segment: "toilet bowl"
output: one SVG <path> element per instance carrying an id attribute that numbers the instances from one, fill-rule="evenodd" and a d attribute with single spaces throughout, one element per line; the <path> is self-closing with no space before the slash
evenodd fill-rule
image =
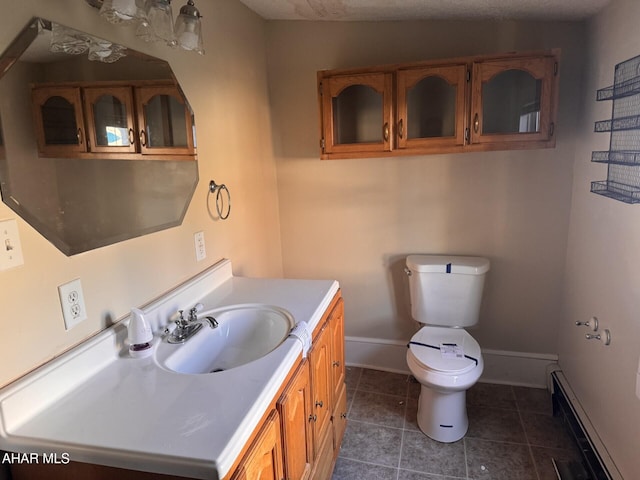
<path id="1" fill-rule="evenodd" d="M 412 316 L 421 326 L 420 330 L 412 337 L 407 349 L 407 364 L 412 374 L 421 385 L 417 417 L 417 423 L 422 432 L 433 439 L 442 442 L 455 442 L 464 436 L 468 428 L 468 419 L 466 411 L 466 390 L 476 383 L 483 371 L 483 361 L 480 347 L 476 341 L 464 328 L 478 323 L 485 274 L 489 269 L 489 260 L 478 257 L 423 255 L 411 255 L 407 257 L 405 273 L 409 276 L 409 284 Z"/>
<path id="2" fill-rule="evenodd" d="M 417 422 L 421 431 L 434 440 L 447 443 L 454 442 L 462 438 L 468 429 L 468 419 L 466 411 L 466 390 L 476 383 L 482 373 L 484 365 L 479 345 L 468 332 L 462 329 L 441 327 L 423 326 L 411 339 L 407 353 L 407 364 L 412 374 L 421 385 L 421 389 L 418 407 Z"/>

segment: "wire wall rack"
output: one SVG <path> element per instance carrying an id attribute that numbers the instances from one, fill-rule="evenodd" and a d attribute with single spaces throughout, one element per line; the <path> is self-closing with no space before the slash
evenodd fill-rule
<path id="1" fill-rule="evenodd" d="M 612 118 L 595 122 L 594 132 L 610 132 L 610 147 L 608 151 L 592 151 L 592 162 L 607 164 L 607 180 L 591 182 L 591 192 L 630 204 L 640 203 L 640 55 L 615 65 L 613 85 L 600 89 L 596 93 L 596 101 L 612 101 Z"/>

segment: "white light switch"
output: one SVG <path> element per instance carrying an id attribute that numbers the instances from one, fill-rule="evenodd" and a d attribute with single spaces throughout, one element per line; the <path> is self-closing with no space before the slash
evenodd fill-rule
<path id="1" fill-rule="evenodd" d="M 87 319 L 86 309 L 80 279 L 76 279 L 60 286 L 58 288 L 63 315 L 65 323 L 65 329 L 68 330 L 82 321 Z"/>
<path id="2" fill-rule="evenodd" d="M 16 219 L 11 219 L 0 222 L 0 270 L 4 270 L 21 265 L 24 263 Z"/>
<path id="3" fill-rule="evenodd" d="M 206 258 L 206 250 L 205 243 L 204 232 L 201 231 L 194 234 L 196 257 L 196 261 L 200 261 Z"/>

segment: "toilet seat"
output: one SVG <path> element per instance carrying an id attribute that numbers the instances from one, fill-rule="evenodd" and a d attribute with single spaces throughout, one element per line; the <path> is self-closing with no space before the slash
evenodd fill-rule
<path id="1" fill-rule="evenodd" d="M 422 368 L 439 372 L 443 374 L 459 375 L 473 370 L 481 360 L 481 349 L 476 340 L 467 332 L 463 329 L 442 327 L 424 326 L 413 336 L 409 345 L 409 350 L 416 361 Z"/>

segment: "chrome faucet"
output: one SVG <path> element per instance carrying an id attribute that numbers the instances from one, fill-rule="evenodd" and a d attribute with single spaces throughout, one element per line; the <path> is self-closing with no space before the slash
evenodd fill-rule
<path id="1" fill-rule="evenodd" d="M 184 310 L 178 310 L 178 317 L 175 321 L 176 326 L 167 339 L 167 343 L 178 344 L 184 343 L 190 338 L 198 332 L 203 327 L 203 322 L 198 319 L 197 313 L 204 308 L 203 304 L 199 303 L 192 307 L 189 311 L 187 320 L 184 317 Z M 218 321 L 213 317 L 207 316 L 204 321 L 212 328 L 218 327 Z M 169 333 L 169 328 L 165 329 L 165 333 Z"/>

